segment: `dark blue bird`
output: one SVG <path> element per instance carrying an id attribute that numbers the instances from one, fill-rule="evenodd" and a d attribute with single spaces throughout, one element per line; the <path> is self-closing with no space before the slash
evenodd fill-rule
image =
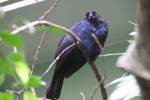
<path id="1" fill-rule="evenodd" d="M 92 12 L 87 12 L 84 19 L 78 22 L 69 29 L 79 37 L 81 41 L 81 45 L 85 48 L 85 52 L 91 61 L 94 61 L 100 53 L 101 51 L 99 47 L 91 35 L 93 34 L 97 37 L 103 47 L 107 37 L 108 31 L 108 26 L 105 20 L 99 15 L 94 11 L 90 11 Z M 75 46 L 70 48 L 60 57 L 60 58 L 56 63 L 56 64 L 53 76 L 49 87 L 47 91 L 46 98 L 53 100 L 57 100 L 60 96 L 62 86 L 64 79 L 64 78 L 68 78 L 70 76 L 78 70 L 86 63 L 86 59 L 84 55 L 82 53 L 77 46 Z M 55 57 L 57 57 L 62 51 L 73 43 L 74 43 L 74 39 L 73 37 L 69 35 L 65 35 L 62 39 L 59 44 L 56 52 Z"/>

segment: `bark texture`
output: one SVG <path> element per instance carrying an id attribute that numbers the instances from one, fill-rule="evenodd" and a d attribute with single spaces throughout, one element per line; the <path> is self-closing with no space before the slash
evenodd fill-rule
<path id="1" fill-rule="evenodd" d="M 131 44 L 130 45 L 127 50 L 126 53 L 119 58 L 117 63 L 119 67 L 136 76 L 137 81 L 140 87 L 142 96 L 142 100 L 150 100 L 150 65 L 150 0 L 137 0 L 137 22 L 138 26 L 137 35 L 135 37 L 135 41 Z"/>

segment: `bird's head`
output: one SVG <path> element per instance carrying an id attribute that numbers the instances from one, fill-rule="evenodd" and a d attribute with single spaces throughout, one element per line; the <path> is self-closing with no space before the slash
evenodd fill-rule
<path id="1" fill-rule="evenodd" d="M 101 16 L 96 13 L 98 12 L 94 11 L 90 11 L 86 13 L 85 16 L 86 16 L 85 19 L 86 19 L 92 24 L 95 26 L 99 25 Z"/>

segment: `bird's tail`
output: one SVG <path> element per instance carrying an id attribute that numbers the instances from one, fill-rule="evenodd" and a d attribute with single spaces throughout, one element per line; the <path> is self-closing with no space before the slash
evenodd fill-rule
<path id="1" fill-rule="evenodd" d="M 48 89 L 46 94 L 46 98 L 53 100 L 57 100 L 60 96 L 62 85 L 63 85 L 64 75 L 62 72 L 58 73 L 55 72 L 53 76 Z"/>

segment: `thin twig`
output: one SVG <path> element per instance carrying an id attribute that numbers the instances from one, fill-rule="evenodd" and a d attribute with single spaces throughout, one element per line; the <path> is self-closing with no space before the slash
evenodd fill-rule
<path id="1" fill-rule="evenodd" d="M 112 56 L 116 56 L 124 54 L 125 53 L 111 53 L 109 54 L 103 54 L 98 56 L 101 57 L 107 57 Z"/>
<path id="2" fill-rule="evenodd" d="M 95 34 L 92 34 L 92 36 L 94 40 L 100 49 L 101 50 L 103 50 L 103 47 L 98 39 Z"/>
<path id="3" fill-rule="evenodd" d="M 35 65 L 38 58 L 37 56 L 38 56 L 39 51 L 42 46 L 46 36 L 47 32 L 45 32 L 42 38 L 38 47 L 34 56 L 34 60 L 31 71 L 29 75 L 29 81 L 31 78 L 32 74 L 34 70 Z M 29 84 L 27 84 L 27 85 L 23 87 L 24 88 L 20 90 L 19 93 L 21 93 L 25 91 L 25 90 L 29 88 Z"/>
<path id="4" fill-rule="evenodd" d="M 45 19 L 55 8 L 58 3 L 59 0 L 53 0 L 53 4 L 52 4 L 51 8 L 50 8 L 38 19 L 40 20 Z"/>
<path id="5" fill-rule="evenodd" d="M 37 47 L 36 52 L 33 59 L 33 62 L 31 71 L 29 75 L 29 80 L 30 80 L 34 70 L 35 65 L 38 59 L 38 55 L 41 48 L 43 44 L 45 39 L 48 32 L 46 31 L 43 35 L 39 45 L 38 44 L 38 49 Z M 54 2 L 51 8 L 44 13 L 39 19 L 40 20 L 41 20 L 47 17 L 54 9 L 55 8 L 58 1 L 59 0 L 54 0 Z M 28 88 L 28 84 L 21 90 L 23 91 Z M 32 27 L 32 24 L 30 27 L 30 24 L 28 28 Z M 37 3 L 37 0 L 36 1 Z M 31 87 L 31 89 L 32 89 L 32 88 Z"/>
<path id="6" fill-rule="evenodd" d="M 36 62 L 38 59 L 38 55 L 39 51 L 42 46 L 47 34 L 47 30 L 43 35 L 40 43 L 37 49 L 33 59 L 34 59 L 34 61 L 32 65 L 32 71 L 30 72 L 33 72 L 33 70 L 35 66 Z M 53 11 L 57 4 L 58 0 L 54 0 L 54 3 L 53 4 L 50 8 L 50 9 L 45 12 L 39 19 L 41 20 L 45 18 L 47 18 L 45 17 L 49 15 L 47 14 L 49 14 Z M 30 74 L 32 75 L 32 73 Z M 37 3 L 37 0 L 36 1 Z"/>
<path id="7" fill-rule="evenodd" d="M 49 72 L 52 67 L 56 62 L 57 61 L 58 61 L 63 54 L 69 49 L 76 45 L 76 43 L 74 43 L 72 44 L 63 50 L 53 61 L 49 66 L 45 72 L 41 75 L 41 79 L 42 78 Z"/>
<path id="8" fill-rule="evenodd" d="M 34 96 L 36 96 L 36 94 L 35 89 L 31 87 L 31 91 Z"/>
<path id="9" fill-rule="evenodd" d="M 19 95 L 17 92 L 16 96 L 16 100 L 19 100 L 20 93 Z"/>
<path id="10" fill-rule="evenodd" d="M 7 93 L 11 93 L 15 95 L 16 95 L 16 100 L 19 100 L 19 96 L 23 93 L 22 92 L 18 92 L 14 90 L 8 90 L 4 91 Z"/>
<path id="11" fill-rule="evenodd" d="M 33 59 L 34 60 L 32 66 L 31 72 L 29 76 L 29 80 L 30 80 L 34 70 L 35 65 L 38 59 L 38 55 L 41 48 L 43 44 L 45 39 L 48 32 L 46 31 L 43 35 L 39 45 L 38 44 L 38 49 L 37 47 L 36 52 Z M 54 3 L 53 4 L 50 8 L 50 9 L 45 12 L 39 19 L 39 20 L 43 20 L 45 18 L 53 11 L 57 4 L 58 0 L 54 0 Z M 32 87 L 31 90 L 33 89 Z M 36 1 L 37 3 L 37 0 Z M 27 86 L 28 88 L 28 85 Z M 25 86 L 25 88 L 26 88 L 26 87 Z"/>
<path id="12" fill-rule="evenodd" d="M 132 21 L 128 21 L 129 23 L 135 26 L 137 26 L 137 24 L 136 23 Z"/>
<path id="13" fill-rule="evenodd" d="M 99 85 L 97 86 L 100 86 L 101 91 L 103 99 L 103 100 L 107 100 L 107 93 L 103 82 L 105 78 L 104 77 L 102 78 L 101 74 L 100 74 L 96 65 L 94 62 L 95 61 L 91 61 L 87 58 L 89 57 L 86 57 L 89 64 L 92 68 L 94 72 L 99 83 Z M 94 40 L 100 49 L 101 50 L 103 51 L 104 50 L 103 47 L 98 39 L 95 34 L 92 34 L 92 36 Z M 92 95 L 90 100 L 92 100 L 93 97 L 97 89 L 99 87 L 96 87 L 93 93 L 93 95 Z M 104 59 L 103 58 L 103 60 L 104 60 Z"/>
<path id="14" fill-rule="evenodd" d="M 101 74 L 99 72 L 96 65 L 94 64 L 96 63 L 89 61 L 91 62 L 88 62 L 91 66 L 94 72 L 99 83 L 102 83 L 100 85 L 100 87 L 102 95 L 103 100 L 107 100 L 107 92 L 104 85 L 103 81 L 104 81 Z M 102 81 L 103 82 L 101 82 L 101 81 Z"/>
<path id="15" fill-rule="evenodd" d="M 96 85 L 92 93 L 91 94 L 90 99 L 88 100 L 93 100 L 93 98 L 98 88 L 102 83 L 104 79 L 103 79 L 97 84 L 99 85 Z"/>
<path id="16" fill-rule="evenodd" d="M 80 92 L 81 97 L 82 95 L 82 100 L 86 100 L 85 94 L 81 91 Z"/>
<path id="17" fill-rule="evenodd" d="M 104 49 L 101 43 L 98 39 L 96 35 L 93 33 L 92 36 L 94 40 L 100 49 L 101 50 L 101 54 L 105 53 L 104 52 L 103 53 Z M 106 77 L 106 73 L 104 68 L 106 67 L 104 65 L 103 69 L 104 73 L 104 81 Z M 105 61 L 103 56 L 103 62 Z M 105 64 L 106 63 L 104 63 L 104 64 Z"/>
<path id="18" fill-rule="evenodd" d="M 36 52 L 33 59 L 34 60 L 32 66 L 32 68 L 30 76 L 31 76 L 34 69 L 36 63 L 38 59 L 38 55 L 41 48 L 43 44 L 45 39 L 48 32 L 46 31 L 43 35 L 39 45 L 38 44 L 38 49 L 37 47 Z"/>

